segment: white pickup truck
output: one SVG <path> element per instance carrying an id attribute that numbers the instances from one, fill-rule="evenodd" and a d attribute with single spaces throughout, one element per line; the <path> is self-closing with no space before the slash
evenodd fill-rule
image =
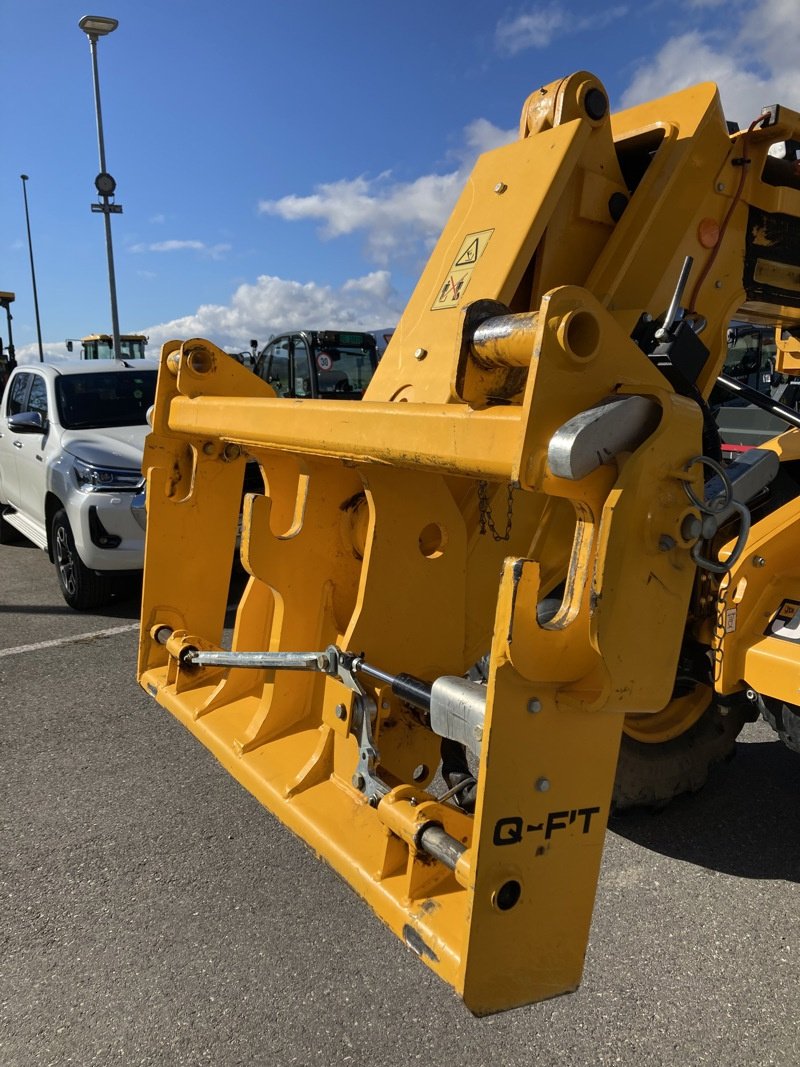
<path id="1" fill-rule="evenodd" d="M 145 532 L 144 487 L 141 465 L 145 437 L 149 431 L 146 416 L 154 398 L 158 364 L 154 361 L 138 360 L 134 364 L 122 361 L 38 363 L 17 367 L 8 380 L 0 406 L 0 543 L 7 543 L 21 534 L 48 553 L 55 566 L 62 594 L 70 607 L 86 611 L 103 605 L 122 589 L 126 579 L 142 570 Z"/>

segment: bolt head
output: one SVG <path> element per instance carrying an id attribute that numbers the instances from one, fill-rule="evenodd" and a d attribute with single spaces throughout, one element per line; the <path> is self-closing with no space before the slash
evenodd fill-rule
<path id="1" fill-rule="evenodd" d="M 352 783 L 354 787 L 358 790 L 363 790 L 365 783 L 365 779 L 363 775 L 359 773 L 357 773 L 352 776 Z"/>
<path id="2" fill-rule="evenodd" d="M 551 785 L 550 780 L 545 777 L 541 777 L 536 781 L 535 786 L 536 790 L 541 792 L 545 792 L 549 790 Z"/>
<path id="3" fill-rule="evenodd" d="M 529 713 L 537 713 L 541 712 L 542 708 L 542 704 L 540 700 L 536 698 L 532 698 L 534 699 L 529 700 L 527 705 L 527 709 Z"/>
<path id="4" fill-rule="evenodd" d="M 428 354 L 427 349 L 423 348 L 417 348 L 414 353 L 414 358 L 419 361 L 424 360 Z"/>
<path id="5" fill-rule="evenodd" d="M 766 565 L 766 560 L 764 557 L 756 555 L 753 559 L 753 564 L 755 567 L 762 568 Z"/>
<path id="6" fill-rule="evenodd" d="M 344 721 L 347 717 L 347 709 L 345 705 L 340 703 L 336 706 L 335 710 L 335 714 L 338 719 Z"/>
<path id="7" fill-rule="evenodd" d="M 502 195 L 508 188 L 507 184 L 501 181 L 496 184 L 494 188 L 494 192 L 498 195 Z"/>

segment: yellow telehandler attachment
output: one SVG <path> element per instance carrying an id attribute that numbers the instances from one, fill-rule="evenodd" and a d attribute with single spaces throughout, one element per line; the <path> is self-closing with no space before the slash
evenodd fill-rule
<path id="1" fill-rule="evenodd" d="M 752 563 L 749 501 L 769 493 L 781 460 L 798 455 L 794 430 L 729 473 L 718 463 L 718 441 L 705 402 L 724 360 L 726 327 L 732 316 L 793 326 L 800 320 L 798 184 L 787 170 L 764 172 L 769 145 L 800 135 L 800 115 L 772 108 L 743 133 L 729 135 L 714 85 L 705 84 L 612 117 L 601 81 L 583 71 L 534 92 L 523 106 L 519 141 L 480 157 L 361 402 L 276 398 L 271 387 L 202 339 L 169 342 L 163 349 L 153 427 L 146 451 L 148 522 L 139 671 L 141 685 L 203 742 L 238 780 L 345 878 L 393 931 L 479 1015 L 573 991 L 580 981 L 622 736 L 617 804 L 658 799 L 638 758 L 704 734 L 703 766 L 724 754 L 752 709 L 747 670 L 797 672 L 796 643 L 770 656 L 759 650 L 770 609 L 800 596 L 800 576 L 778 596 L 779 572 Z M 225 626 L 230 564 L 237 548 L 248 579 L 229 636 Z M 767 540 L 794 528 L 795 499 L 769 515 Z M 245 496 L 239 536 L 244 474 L 256 464 L 264 488 Z M 751 628 L 740 626 L 755 577 L 760 580 Z M 674 776 L 667 790 L 697 787 Z"/>

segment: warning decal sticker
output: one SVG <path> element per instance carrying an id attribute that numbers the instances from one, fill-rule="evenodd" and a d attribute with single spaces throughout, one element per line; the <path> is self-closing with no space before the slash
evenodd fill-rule
<path id="1" fill-rule="evenodd" d="M 432 308 L 434 310 L 456 307 L 460 302 L 476 263 L 485 249 L 494 230 L 491 229 L 470 234 L 465 237 L 442 284 L 437 292 Z"/>
<path id="2" fill-rule="evenodd" d="M 795 642 L 800 642 L 800 602 L 786 599 L 781 604 L 778 610 L 765 631 L 765 635 L 775 637 L 779 639 Z"/>
<path id="3" fill-rule="evenodd" d="M 480 253 L 480 249 L 478 237 L 476 236 L 456 260 L 454 264 L 455 267 L 469 266 L 476 262 Z"/>

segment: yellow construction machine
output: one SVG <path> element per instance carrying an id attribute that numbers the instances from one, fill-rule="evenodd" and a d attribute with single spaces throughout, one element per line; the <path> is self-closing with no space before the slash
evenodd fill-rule
<path id="1" fill-rule="evenodd" d="M 725 468 L 706 400 L 726 357 L 726 329 L 732 319 L 781 325 L 787 360 L 796 359 L 800 303 L 800 186 L 794 162 L 768 154 L 771 146 L 800 137 L 800 115 L 780 107 L 767 108 L 744 132 L 729 133 L 714 84 L 704 84 L 611 116 L 606 91 L 595 75 L 582 71 L 533 92 L 523 105 L 519 140 L 480 157 L 361 402 L 275 398 L 272 388 L 203 339 L 169 342 L 163 348 L 152 432 L 146 451 L 148 525 L 139 670 L 141 685 L 203 742 L 237 779 L 347 880 L 393 931 L 479 1015 L 573 991 L 580 981 L 606 827 L 612 805 L 656 804 L 701 784 L 710 764 L 728 754 L 743 723 L 764 709 L 787 740 L 800 741 L 800 565 L 795 547 L 800 518 L 800 436 L 794 428 Z M 230 632 L 225 628 L 231 559 L 237 550 L 247 577 Z M 245 495 L 241 539 L 237 542 L 244 471 L 257 463 L 264 489 Z"/>

